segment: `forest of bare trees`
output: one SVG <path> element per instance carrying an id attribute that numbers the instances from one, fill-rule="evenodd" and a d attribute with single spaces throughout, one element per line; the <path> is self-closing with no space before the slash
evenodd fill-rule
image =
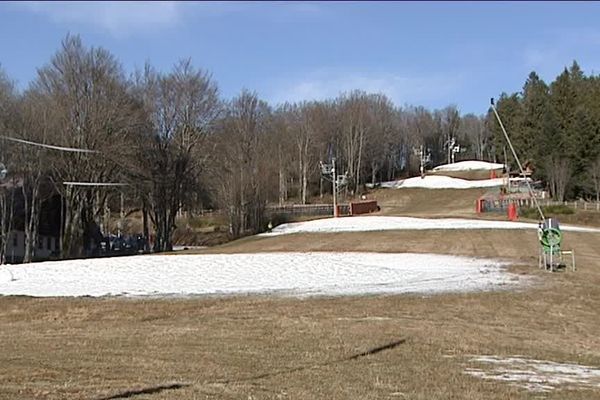
<path id="1" fill-rule="evenodd" d="M 37 77 L 22 91 L 0 70 L 0 135 L 86 151 L 60 151 L 3 140 L 0 144 L 0 160 L 9 171 L 0 188 L 0 258 L 5 257 L 6 241 L 11 228 L 16 188 L 20 191 L 25 207 L 23 224 L 29 261 L 36 244 L 40 205 L 52 195 L 59 195 L 61 202 L 60 252 L 62 257 L 82 256 L 101 226 L 107 224 L 110 205 L 123 201 L 142 212 L 144 235 L 154 234 L 154 251 L 165 251 L 172 248 L 177 214 L 183 210 L 216 209 L 228 217 L 231 235 L 235 237 L 262 230 L 265 226 L 264 211 L 268 203 L 310 203 L 331 193 L 331 186 L 322 178 L 319 162 L 330 162 L 335 156 L 338 171 L 347 177 L 346 196 L 355 196 L 363 193 L 366 184 L 417 175 L 419 171 L 419 151 L 422 147 L 430 157 L 430 167 L 448 162 L 451 156 L 449 143 L 453 141 L 462 147 L 455 160 L 472 159 L 503 161 L 499 132 L 489 116 L 463 115 L 453 104 L 439 111 L 417 106 L 398 107 L 385 95 L 353 91 L 329 100 L 273 105 L 261 100 L 257 94 L 246 90 L 229 101 L 220 97 L 217 83 L 208 72 L 183 59 L 169 71 L 158 71 L 149 64 L 127 76 L 118 60 L 106 49 L 86 47 L 78 36 L 67 36 L 49 62 L 38 70 Z M 560 197 L 568 190 L 569 177 L 578 171 L 571 162 L 549 157 L 538 164 L 556 163 L 546 176 L 553 192 Z M 497 107 L 507 114 L 509 129 L 523 131 L 513 115 L 523 115 L 523 100 L 504 96 Z M 589 180 L 599 192 L 598 167 L 591 169 Z M 530 147 L 528 136 L 518 134 L 518 148 Z M 104 183 L 116 186 L 76 186 L 64 182 Z M 527 129 L 539 129 L 540 122 L 533 118 Z"/>

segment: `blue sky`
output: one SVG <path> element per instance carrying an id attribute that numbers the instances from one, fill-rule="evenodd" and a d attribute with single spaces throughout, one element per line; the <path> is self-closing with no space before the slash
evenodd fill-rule
<path id="1" fill-rule="evenodd" d="M 587 74 L 600 72 L 600 2 L 458 2 L 256 2 L 195 3 L 143 2 L 37 2 L 3 3 L 0 7 L 0 65 L 23 89 L 36 75 L 36 69 L 48 62 L 67 33 L 79 34 L 87 46 L 101 46 L 113 52 L 128 73 L 148 61 L 165 72 L 180 59 L 190 57 L 196 65 L 211 72 L 224 98 L 232 98 L 245 87 L 271 103 L 329 98 L 353 89 L 385 93 L 398 105 L 408 104 L 439 108 L 455 103 L 463 113 L 483 114 L 488 108 L 490 97 L 520 90 L 529 72 L 534 69 L 545 81 L 550 81 L 575 59 Z"/>

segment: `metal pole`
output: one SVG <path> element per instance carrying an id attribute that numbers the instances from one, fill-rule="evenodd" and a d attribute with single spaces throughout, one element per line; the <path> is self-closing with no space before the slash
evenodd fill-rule
<path id="1" fill-rule="evenodd" d="M 333 189 L 333 215 L 334 217 L 338 217 L 337 204 L 337 181 L 335 164 L 336 160 L 335 158 L 332 158 L 332 169 Z"/>
<path id="2" fill-rule="evenodd" d="M 121 237 L 122 233 L 124 218 L 124 196 L 122 192 L 120 194 L 120 219 L 119 223 L 118 236 Z"/>
<path id="3" fill-rule="evenodd" d="M 493 103 L 493 98 L 492 100 L 491 107 L 499 123 L 506 140 L 517 163 L 521 173 L 524 178 L 528 188 L 530 194 L 533 200 L 541 218 L 544 221 L 545 217 L 539 204 L 533 193 L 533 191 L 529 182 L 526 178 L 524 170 L 519 160 L 515 150 L 513 146 L 497 111 Z"/>
<path id="4" fill-rule="evenodd" d="M 420 170 L 421 178 L 424 178 L 424 148 L 422 144 L 420 147 Z"/>

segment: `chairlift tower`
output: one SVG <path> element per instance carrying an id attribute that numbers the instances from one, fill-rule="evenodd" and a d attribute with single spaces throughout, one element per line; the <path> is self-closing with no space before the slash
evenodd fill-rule
<path id="1" fill-rule="evenodd" d="M 455 154 L 460 152 L 461 150 L 461 149 L 460 145 L 457 144 L 452 147 L 451 154 L 451 162 L 454 163 L 455 163 Z"/>
<path id="2" fill-rule="evenodd" d="M 456 143 L 456 139 L 453 137 L 449 137 L 447 141 L 444 144 L 447 150 L 447 162 L 448 164 L 453 163 L 453 147 L 454 149 Z"/>
<path id="3" fill-rule="evenodd" d="M 332 156 L 331 164 L 326 164 L 322 162 L 319 163 L 320 165 L 322 175 L 327 176 L 331 176 L 332 185 L 333 203 L 333 217 L 339 217 L 338 206 L 338 201 L 337 196 L 339 188 L 346 185 L 347 181 L 347 177 L 346 174 L 338 175 L 336 172 L 336 158 Z M 329 177 L 325 179 L 330 180 Z"/>
<path id="4" fill-rule="evenodd" d="M 421 178 L 424 179 L 425 175 L 425 168 L 426 164 L 430 162 L 431 158 L 431 153 L 429 149 L 428 148 L 426 153 L 424 146 L 420 145 L 417 149 L 417 147 L 413 147 L 413 154 L 417 155 L 419 157 L 420 173 Z"/>

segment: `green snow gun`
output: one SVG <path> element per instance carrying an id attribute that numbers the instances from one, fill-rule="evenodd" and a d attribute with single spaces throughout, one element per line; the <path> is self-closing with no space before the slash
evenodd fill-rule
<path id="1" fill-rule="evenodd" d="M 539 240 L 543 250 L 547 254 L 555 254 L 560 252 L 561 248 L 562 237 L 562 233 L 559 226 L 558 220 L 553 218 L 549 218 L 540 222 L 538 230 L 538 234 Z"/>

